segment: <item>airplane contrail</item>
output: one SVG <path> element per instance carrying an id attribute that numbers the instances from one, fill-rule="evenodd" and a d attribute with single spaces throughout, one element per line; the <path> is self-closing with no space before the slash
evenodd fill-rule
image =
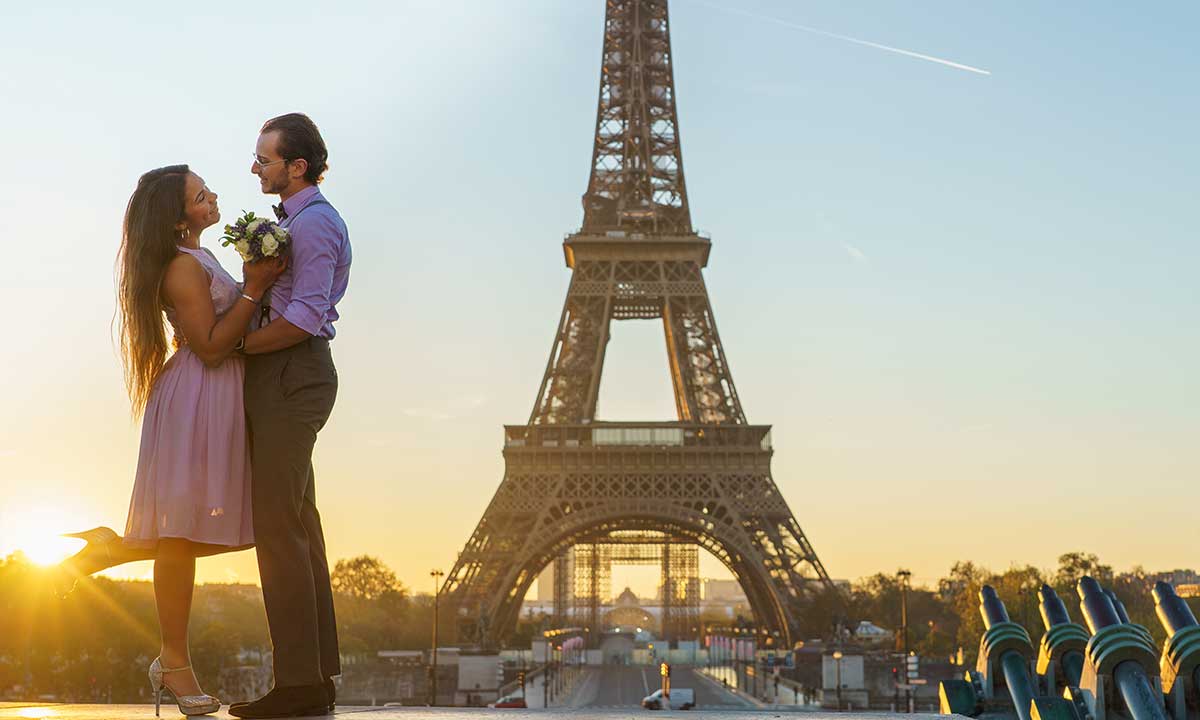
<path id="1" fill-rule="evenodd" d="M 734 8 L 724 7 L 702 0 L 690 0 L 693 2 L 713 9 L 802 31 L 894 53 L 943 65 L 948 67 L 982 75 L 990 76 L 991 72 L 987 70 L 920 53 L 847 36 L 799 24 L 778 18 L 750 12 Z"/>

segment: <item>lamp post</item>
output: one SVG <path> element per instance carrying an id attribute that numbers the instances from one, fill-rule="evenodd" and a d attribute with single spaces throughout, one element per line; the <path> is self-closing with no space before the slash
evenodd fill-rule
<path id="1" fill-rule="evenodd" d="M 911 571 L 905 569 L 897 570 L 897 577 L 900 585 L 901 597 L 903 652 L 906 664 L 910 653 L 909 648 L 908 615 L 907 617 L 907 601 L 908 593 L 911 577 Z M 905 693 L 905 698 L 906 704 L 910 702 L 910 691 L 906 686 Z M 905 669 L 906 674 L 903 682 L 908 685 L 909 679 L 907 675 L 907 663 Z"/>
<path id="2" fill-rule="evenodd" d="M 897 572 L 897 578 L 899 582 L 901 594 L 901 598 L 903 651 L 906 657 L 909 651 L 908 616 L 907 615 L 907 598 L 910 580 L 911 580 L 911 571 L 902 569 Z"/>
<path id="3" fill-rule="evenodd" d="M 841 660 L 843 656 L 842 652 L 839 650 L 835 650 L 832 656 L 834 658 L 836 666 L 836 685 L 837 711 L 842 711 L 842 692 L 841 669 Z"/>
<path id="4" fill-rule="evenodd" d="M 431 689 L 430 706 L 437 706 L 437 665 L 439 612 L 440 578 L 445 574 L 438 569 L 432 569 L 430 575 L 434 581 L 434 613 L 432 635 Z"/>

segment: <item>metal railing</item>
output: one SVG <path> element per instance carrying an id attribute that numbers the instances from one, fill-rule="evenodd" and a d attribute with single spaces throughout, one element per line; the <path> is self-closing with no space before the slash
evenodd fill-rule
<path id="1" fill-rule="evenodd" d="M 771 425 L 727 425 L 672 423 L 597 423 L 584 425 L 505 425 L 505 448 L 659 447 L 666 448 L 752 448 L 763 450 L 771 450 Z"/>

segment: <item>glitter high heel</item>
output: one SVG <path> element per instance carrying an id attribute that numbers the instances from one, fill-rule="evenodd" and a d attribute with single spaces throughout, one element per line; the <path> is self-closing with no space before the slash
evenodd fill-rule
<path id="1" fill-rule="evenodd" d="M 191 669 L 190 665 L 179 668 L 163 668 L 160 659 L 156 657 L 149 669 L 149 679 L 155 698 L 155 717 L 160 717 L 161 698 L 164 690 L 170 692 L 176 703 L 180 712 L 186 716 L 210 714 L 220 709 L 222 703 L 216 698 L 207 694 L 184 696 L 178 696 L 170 687 L 165 684 L 163 677 L 165 673 L 185 671 Z"/>

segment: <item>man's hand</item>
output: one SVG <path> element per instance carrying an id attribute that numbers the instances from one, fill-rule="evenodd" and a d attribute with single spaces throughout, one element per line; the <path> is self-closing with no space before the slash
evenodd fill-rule
<path id="1" fill-rule="evenodd" d="M 273 352 L 291 347 L 311 337 L 307 332 L 297 327 L 282 317 L 277 317 L 266 326 L 246 335 L 243 353 L 250 355 Z"/>

